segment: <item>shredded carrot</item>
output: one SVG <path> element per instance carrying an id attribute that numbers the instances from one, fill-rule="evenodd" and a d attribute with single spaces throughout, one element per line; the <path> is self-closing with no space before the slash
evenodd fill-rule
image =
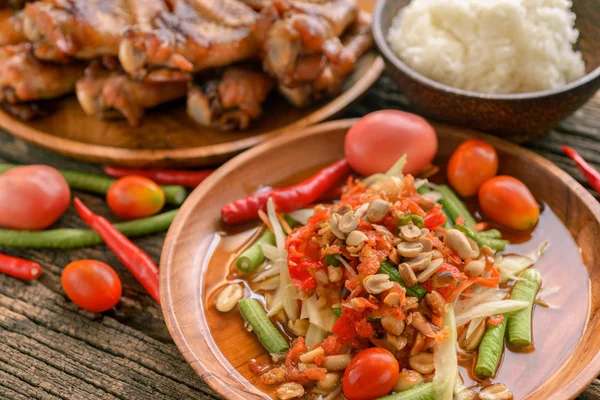
<path id="1" fill-rule="evenodd" d="M 273 227 L 267 215 L 264 211 L 260 210 L 258 211 L 258 215 L 261 220 L 267 227 L 271 232 L 275 232 L 274 231 Z"/>
<path id="2" fill-rule="evenodd" d="M 470 278 L 461 282 L 458 286 L 454 289 L 446 300 L 448 303 L 452 301 L 459 296 L 462 292 L 475 283 L 476 283 L 475 279 Z"/>
<path id="3" fill-rule="evenodd" d="M 495 326 L 499 326 L 504 320 L 504 318 L 503 314 L 500 314 L 494 317 L 490 317 L 488 320 L 488 323 Z"/>
<path id="4" fill-rule="evenodd" d="M 285 219 L 281 214 L 277 213 L 276 214 L 278 219 L 284 231 L 289 235 L 292 231 L 291 227 L 289 225 Z"/>
<path id="5" fill-rule="evenodd" d="M 456 219 L 455 224 L 460 225 L 464 225 L 465 223 L 465 219 L 463 215 L 461 215 Z"/>
<path id="6" fill-rule="evenodd" d="M 478 223 L 471 228 L 474 232 L 481 232 L 490 229 L 490 224 L 487 222 L 482 222 Z"/>
<path id="7" fill-rule="evenodd" d="M 490 277 L 488 278 L 476 278 L 474 282 L 480 286 L 491 287 L 496 287 L 499 285 L 500 281 L 500 274 L 498 270 L 493 266 L 489 266 L 491 267 L 486 268 L 486 272 L 491 271 L 492 272 Z"/>

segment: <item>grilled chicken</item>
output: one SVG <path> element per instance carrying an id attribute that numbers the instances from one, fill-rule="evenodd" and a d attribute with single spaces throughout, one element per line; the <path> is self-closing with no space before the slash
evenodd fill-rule
<path id="1" fill-rule="evenodd" d="M 295 106 L 302 107 L 309 105 L 312 101 L 339 94 L 347 77 L 352 73 L 358 60 L 373 47 L 373 43 L 370 26 L 370 15 L 360 12 L 356 21 L 342 37 L 342 49 L 338 58 L 335 62 L 322 57 L 317 60 L 314 55 L 301 57 L 297 61 L 295 74 L 296 82 L 303 82 L 290 87 L 282 83 L 278 87 L 280 92 Z M 317 61 L 320 65 L 315 65 Z"/>
<path id="2" fill-rule="evenodd" d="M 5 46 L 0 49 L 0 102 L 16 103 L 55 98 L 74 92 L 75 83 L 83 74 L 84 66 L 78 63 L 62 65 L 40 62 L 33 55 L 33 48 L 28 42 L 13 46 Z"/>
<path id="3" fill-rule="evenodd" d="M 16 13 L 12 11 L 0 10 L 0 46 L 16 44 L 26 41 L 23 31 L 23 22 L 22 13 Z"/>
<path id="4" fill-rule="evenodd" d="M 341 57 L 344 48 L 339 37 L 356 18 L 357 14 L 357 8 L 355 0 L 333 0 L 321 2 L 274 0 L 272 5 L 265 8 L 261 11 L 260 18 L 255 27 L 254 32 L 262 43 L 263 63 L 265 70 L 275 77 L 281 85 L 288 87 L 296 87 L 312 81 L 321 74 L 328 63 L 338 64 L 343 61 Z"/>
<path id="5" fill-rule="evenodd" d="M 222 77 L 206 81 L 191 88 L 188 97 L 187 109 L 189 116 L 201 125 L 213 127 L 224 130 L 235 129 L 246 129 L 252 120 L 257 119 L 262 113 L 261 106 L 274 86 L 275 81 L 259 69 L 246 66 L 233 66 L 225 69 Z"/>
<path id="6" fill-rule="evenodd" d="M 144 114 L 145 110 L 186 96 L 188 86 L 186 81 L 159 83 L 152 83 L 136 81 L 123 72 L 107 69 L 98 62 L 93 62 L 86 71 L 85 77 L 78 81 L 76 87 L 77 96 L 81 106 L 87 114 L 94 115 L 104 118 L 125 117 L 132 126 L 138 126 Z"/>
<path id="7" fill-rule="evenodd" d="M 192 72 L 213 68 L 256 57 L 259 51 L 259 45 L 250 28 L 255 22 L 257 15 L 251 8 L 236 0 L 171 0 L 173 11 L 161 13 L 153 22 L 151 29 L 136 28 L 128 32 L 120 47 L 119 58 L 125 70 L 131 75 L 137 78 L 143 77 L 155 68 L 169 68 Z"/>
<path id="8" fill-rule="evenodd" d="M 36 45 L 36 56 L 46 59 L 61 60 L 66 56 L 82 59 L 91 59 L 106 55 L 117 55 L 124 32 L 135 25 L 150 26 L 157 12 L 167 11 L 167 7 L 163 0 L 48 0 L 28 4 L 25 9 L 25 34 L 30 41 L 43 43 L 43 51 L 37 51 Z"/>

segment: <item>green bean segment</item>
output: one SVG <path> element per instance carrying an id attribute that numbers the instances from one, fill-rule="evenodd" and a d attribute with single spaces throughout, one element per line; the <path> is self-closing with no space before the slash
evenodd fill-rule
<path id="1" fill-rule="evenodd" d="M 478 232 L 477 235 L 482 238 L 496 239 L 500 239 L 502 238 L 502 234 L 499 230 L 495 229 L 489 229 L 491 230 L 481 231 L 483 232 Z"/>
<path id="2" fill-rule="evenodd" d="M 435 393 L 433 383 L 426 383 L 410 389 L 400 392 L 394 393 L 390 395 L 382 397 L 377 400 L 435 400 Z"/>
<path id="3" fill-rule="evenodd" d="M 244 318 L 251 326 L 265 348 L 271 353 L 282 353 L 289 350 L 289 345 L 285 339 L 269 319 L 261 304 L 255 299 L 251 298 L 247 298 L 241 300 L 238 304 L 241 313 Z"/>
<path id="4" fill-rule="evenodd" d="M 455 225 L 455 228 L 466 234 L 470 238 L 477 242 L 481 246 L 487 245 L 489 247 L 497 251 L 503 251 L 509 242 L 506 240 L 498 239 L 494 239 L 486 237 L 482 237 L 467 227 L 463 225 L 457 224 L 459 225 Z"/>
<path id="5" fill-rule="evenodd" d="M 504 346 L 504 338 L 507 324 L 505 315 L 504 319 L 497 327 L 491 324 L 487 324 L 486 330 L 479 346 L 477 362 L 475 369 L 475 373 L 478 377 L 483 379 L 488 378 L 493 378 L 499 365 L 501 359 Z"/>
<path id="6" fill-rule="evenodd" d="M 508 319 L 508 340 L 510 345 L 518 348 L 529 347 L 532 343 L 532 338 L 531 321 L 533 305 L 536 296 L 541 286 L 541 274 L 532 267 L 523 271 L 514 285 L 510 297 L 513 300 L 519 300 L 528 302 L 528 306 L 520 310 L 511 313 Z"/>
<path id="7" fill-rule="evenodd" d="M 268 228 L 260 237 L 260 238 L 237 257 L 236 264 L 239 270 L 246 273 L 253 273 L 264 261 L 265 257 L 261 245 L 264 244 L 268 244 L 275 245 L 275 236 Z"/>
<path id="8" fill-rule="evenodd" d="M 95 231 L 87 229 L 65 229 L 53 229 L 42 231 L 28 231 L 0 229 L 0 247 L 35 248 L 47 248 L 64 249 L 88 247 L 104 243 L 102 239 Z M 147 235 L 167 231 L 178 211 L 177 209 L 150 217 L 126 222 L 114 223 L 115 228 L 128 237 L 134 237 Z"/>
<path id="9" fill-rule="evenodd" d="M 339 266 L 341 262 L 340 261 L 335 255 L 331 254 L 327 254 L 325 257 L 325 264 L 328 266 L 338 267 Z"/>
<path id="10" fill-rule="evenodd" d="M 380 264 L 380 268 L 377 273 L 384 273 L 390 276 L 390 280 L 396 282 L 403 286 L 406 290 L 406 294 L 409 296 L 417 297 L 419 300 L 427 294 L 427 290 L 418 284 L 412 287 L 408 287 L 404 282 L 401 277 L 397 267 L 387 261 L 382 261 Z"/>
<path id="11" fill-rule="evenodd" d="M 461 216 L 463 216 L 467 227 L 471 227 L 475 225 L 476 221 L 472 215 L 471 215 L 466 206 L 452 190 L 448 185 L 440 185 L 436 188 L 442 195 L 440 202 L 454 223 Z"/>
<path id="12" fill-rule="evenodd" d="M 117 180 L 102 175 L 68 170 L 59 170 L 71 188 L 102 195 L 106 194 L 112 185 Z M 187 192 L 185 187 L 177 185 L 160 185 L 165 194 L 165 198 L 167 203 L 175 205 L 181 205 L 187 196 Z M 14 164 L 0 164 L 0 173 L 4 172 L 20 165 Z"/>

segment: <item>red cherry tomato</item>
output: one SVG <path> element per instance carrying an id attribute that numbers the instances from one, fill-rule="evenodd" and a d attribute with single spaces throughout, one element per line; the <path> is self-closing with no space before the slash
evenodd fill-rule
<path id="1" fill-rule="evenodd" d="M 63 288 L 70 300 L 82 309 L 93 312 L 101 312 L 109 310 L 119 302 L 122 292 L 122 285 L 120 280 L 113 268 L 102 262 L 95 260 L 78 260 L 67 265 L 63 271 L 61 280 Z"/>
<path id="2" fill-rule="evenodd" d="M 345 139 L 345 156 L 354 171 L 366 176 L 378 173 L 385 173 L 404 153 L 409 157 L 404 170 L 406 174 L 416 175 L 430 165 L 437 151 L 438 141 L 433 127 L 422 117 L 412 114 L 396 110 L 382 110 L 367 115 L 359 120 L 348 132 Z"/>
<path id="3" fill-rule="evenodd" d="M 43 165 L 32 165 L 28 166 L 16 167 L 5 172 L 0 175 L 0 226 L 11 229 L 40 230 L 47 228 L 57 221 L 60 216 L 65 212 L 69 205 L 70 199 L 70 190 L 66 181 L 59 171 L 51 167 Z"/>
<path id="4" fill-rule="evenodd" d="M 461 196 L 466 197 L 477 195 L 478 190 L 484 182 L 496 175 L 498 170 L 498 155 L 494 148 L 490 145 L 482 141 L 474 139 L 469 139 L 459 145 L 452 155 L 448 164 L 447 175 L 450 184 Z"/>
<path id="5" fill-rule="evenodd" d="M 161 187 L 149 179 L 144 177 L 134 176 L 127 176 L 117 180 L 110 188 L 107 194 L 107 202 L 113 213 L 123 219 L 135 219 L 147 217 L 158 213 L 163 207 L 165 203 L 165 194 Z"/>
<path id="6" fill-rule="evenodd" d="M 397 380 L 399 373 L 399 366 L 398 362 L 391 352 L 382 348 L 369 348 L 358 353 L 353 359 L 345 371 L 342 383 L 343 394 L 349 400 L 368 400 L 381 397 L 391 392 Z"/>
<path id="7" fill-rule="evenodd" d="M 479 202 L 483 213 L 496 222 L 511 229 L 520 230 L 526 230 L 532 227 L 538 222 L 539 216 L 539 207 L 534 197 L 525 184 L 513 177 L 507 176 L 499 176 L 486 181 L 479 190 Z"/>

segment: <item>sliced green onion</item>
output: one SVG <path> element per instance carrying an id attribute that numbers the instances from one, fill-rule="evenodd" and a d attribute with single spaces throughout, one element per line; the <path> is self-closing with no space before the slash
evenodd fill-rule
<path id="1" fill-rule="evenodd" d="M 333 254 L 327 254 L 325 257 L 325 264 L 328 266 L 339 267 L 340 263 L 340 260 Z"/>
<path id="2" fill-rule="evenodd" d="M 493 378 L 499 365 L 501 359 L 504 346 L 504 337 L 507 323 L 505 316 L 503 321 L 497 326 L 488 323 L 483 337 L 479 346 L 477 362 L 475 369 L 475 373 L 478 377 L 483 379 L 488 378 Z"/>
<path id="3" fill-rule="evenodd" d="M 471 227 L 475 225 L 476 221 L 472 215 L 471 215 L 466 206 L 452 190 L 448 185 L 439 185 L 436 190 L 442 194 L 442 198 L 439 203 L 441 203 L 452 220 L 455 223 L 460 216 L 464 217 L 466 227 Z"/>
<path id="4" fill-rule="evenodd" d="M 391 394 L 387 396 L 379 398 L 378 400 L 436 400 L 434 388 L 432 383 L 426 383 L 407 390 Z"/>
<path id="5" fill-rule="evenodd" d="M 275 245 L 275 236 L 268 228 L 260 237 L 260 238 L 237 257 L 236 264 L 239 270 L 245 273 L 253 273 L 264 261 L 265 257 L 261 245 L 269 243 L 267 244 Z"/>
<path id="6" fill-rule="evenodd" d="M 528 306 L 520 310 L 514 312 L 509 315 L 508 322 L 508 340 L 510 345 L 518 348 L 529 347 L 532 343 L 532 339 L 531 322 L 533 305 L 537 293 L 541 286 L 541 275 L 537 270 L 530 268 L 522 272 L 513 287 L 510 298 L 513 300 L 518 300 L 527 302 Z"/>
<path id="7" fill-rule="evenodd" d="M 417 297 L 419 300 L 427 294 L 427 290 L 419 285 L 415 285 L 412 287 L 408 287 L 404 282 L 401 277 L 397 267 L 387 261 L 382 261 L 380 264 L 380 268 L 377 273 L 384 273 L 390 276 L 390 280 L 398 283 L 403 286 L 406 290 L 406 294 L 409 296 Z"/>
<path id="8" fill-rule="evenodd" d="M 414 225 L 421 229 L 424 227 L 424 218 L 417 214 L 411 214 L 406 216 L 401 220 L 399 225 L 402 226 L 406 225 L 412 222 Z"/>
<path id="9" fill-rule="evenodd" d="M 251 326 L 265 348 L 271 353 L 282 353 L 289 350 L 289 345 L 285 339 L 269 319 L 261 304 L 256 299 L 250 298 L 241 299 L 238 305 L 241 313 L 244 318 Z"/>

